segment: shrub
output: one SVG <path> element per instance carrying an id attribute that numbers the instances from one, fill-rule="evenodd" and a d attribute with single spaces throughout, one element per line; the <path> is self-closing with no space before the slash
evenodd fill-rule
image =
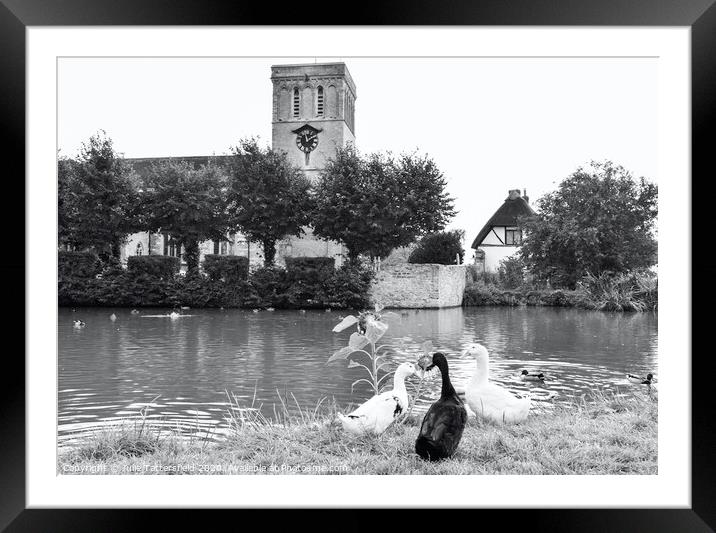
<path id="1" fill-rule="evenodd" d="M 464 231 L 460 230 L 451 230 L 453 231 L 436 232 L 423 237 L 418 243 L 416 247 L 411 253 L 408 259 L 408 263 L 431 264 L 443 264 L 445 265 L 456 264 L 456 255 L 460 257 L 461 264 L 464 257 L 464 250 L 462 246 L 462 242 L 464 235 Z"/>
<path id="2" fill-rule="evenodd" d="M 150 255 L 146 256 L 129 256 L 127 263 L 127 270 L 129 274 L 135 276 L 146 275 L 162 279 L 169 279 L 179 272 L 180 266 L 179 258 L 170 256 L 158 255 Z"/>
<path id="3" fill-rule="evenodd" d="M 525 269 L 523 260 L 516 256 L 505 257 L 500 263 L 497 272 L 500 285 L 505 288 L 512 289 L 522 286 L 524 282 L 524 273 Z"/>
<path id="4" fill-rule="evenodd" d="M 475 282 L 466 284 L 463 299 L 463 306 L 474 306 L 497 305 L 501 304 L 501 296 L 502 292 L 496 286 L 487 284 L 482 281 Z"/>
<path id="5" fill-rule="evenodd" d="M 210 254 L 205 256 L 203 263 L 203 268 L 205 272 L 211 280 L 222 280 L 228 282 L 235 282 L 247 280 L 249 271 L 249 257 L 239 256 Z"/>
<path id="6" fill-rule="evenodd" d="M 287 280 L 291 282 L 300 280 L 306 283 L 315 283 L 323 281 L 333 274 L 335 270 L 335 259 L 330 257 L 287 257 L 285 260 L 286 264 Z"/>
<path id="7" fill-rule="evenodd" d="M 213 279 L 199 272 L 190 272 L 185 276 L 175 278 L 174 283 L 177 304 L 193 307 L 242 307 L 249 296 L 251 291 L 248 281 L 239 279 L 232 279 L 225 281 L 218 279 Z"/>
<path id="8" fill-rule="evenodd" d="M 531 306 L 542 306 L 575 307 L 579 302 L 575 291 L 551 290 L 530 290 L 526 289 L 510 290 L 503 290 L 497 286 L 479 281 L 466 284 L 463 300 L 463 306 L 487 306 L 491 305 L 510 306 L 526 305 Z"/>
<path id="9" fill-rule="evenodd" d="M 82 251 L 58 251 L 58 278 L 78 277 L 85 278 L 94 277 L 101 272 L 102 265 L 98 257 L 94 252 Z"/>
<path id="10" fill-rule="evenodd" d="M 363 309 L 370 307 L 370 289 L 373 276 L 373 272 L 371 268 L 363 266 L 345 264 L 326 280 L 320 295 L 322 301 L 327 307 L 340 308 Z"/>
<path id="11" fill-rule="evenodd" d="M 286 298 L 285 294 L 288 288 L 286 270 L 277 266 L 259 267 L 252 272 L 249 281 L 251 291 L 247 298 L 247 305 L 251 307 L 283 307 L 286 302 Z"/>

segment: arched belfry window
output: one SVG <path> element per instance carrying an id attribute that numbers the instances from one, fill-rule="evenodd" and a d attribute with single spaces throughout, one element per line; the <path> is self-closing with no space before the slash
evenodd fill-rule
<path id="1" fill-rule="evenodd" d="M 296 86 L 293 90 L 293 116 L 295 117 L 299 117 L 300 107 L 300 94 L 299 90 Z"/>
<path id="2" fill-rule="evenodd" d="M 317 116 L 323 116 L 324 114 L 324 90 L 322 86 L 318 86 L 317 91 Z"/>

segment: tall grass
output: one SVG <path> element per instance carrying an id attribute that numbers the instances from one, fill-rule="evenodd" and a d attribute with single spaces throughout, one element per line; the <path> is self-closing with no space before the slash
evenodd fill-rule
<path id="1" fill-rule="evenodd" d="M 644 272 L 634 272 L 621 274 L 602 273 L 598 277 L 588 273 L 578 284 L 577 289 L 581 306 L 586 308 L 607 311 L 643 311 L 656 310 L 658 303 L 658 282 L 655 275 Z"/>
<path id="2" fill-rule="evenodd" d="M 119 457 L 140 457 L 154 453 L 171 441 L 172 431 L 149 421 L 147 417 L 147 406 L 139 411 L 139 417 L 131 419 L 124 419 L 112 424 L 97 429 L 87 436 L 85 441 L 81 445 L 71 448 L 67 456 L 69 462 L 76 462 L 84 460 L 103 461 L 104 462 L 113 460 Z"/>
<path id="3" fill-rule="evenodd" d="M 283 392 L 277 389 L 276 392 L 279 402 L 271 404 L 272 416 L 268 417 L 263 414 L 263 403 L 257 404 L 256 399 L 256 389 L 250 404 L 246 405 L 234 394 L 227 392 L 227 396 L 229 400 L 229 406 L 227 414 L 227 420 L 231 433 L 241 432 L 245 430 L 263 430 L 269 427 L 277 427 L 306 426 L 326 423 L 335 418 L 338 411 L 335 401 L 328 401 L 327 397 L 320 398 L 313 406 L 302 406 L 293 393 Z"/>
<path id="4" fill-rule="evenodd" d="M 646 270 L 620 274 L 604 273 L 597 276 L 589 274 L 580 281 L 575 290 L 545 288 L 535 284 L 526 282 L 520 287 L 513 289 L 503 286 L 493 273 L 473 273 L 468 276 L 463 298 L 463 306 L 542 306 L 575 307 L 586 309 L 606 311 L 656 311 L 658 306 L 658 283 L 656 275 Z"/>
<path id="5" fill-rule="evenodd" d="M 420 417 L 410 417 L 405 423 L 393 424 L 380 436 L 354 436 L 346 433 L 335 419 L 335 404 L 324 400 L 310 406 L 300 405 L 292 395 L 281 393 L 274 409 L 280 418 L 263 416 L 255 398 L 248 406 L 231 395 L 231 429 L 223 439 L 211 442 L 188 442 L 166 433 L 160 438 L 137 420 L 136 433 L 123 436 L 143 443 L 150 434 L 149 445 L 125 442 L 123 447 L 118 445 L 119 440 L 97 446 L 100 441 L 85 443 L 83 453 L 71 452 L 60 455 L 59 470 L 69 473 L 101 473 L 292 474 L 528 474 L 657 474 L 657 393 L 639 387 L 626 389 L 624 395 L 598 390 L 567 405 L 557 405 L 550 409 L 533 411 L 523 424 L 503 425 L 470 417 L 458 450 L 452 459 L 433 464 L 420 460 L 413 451 Z M 147 464 L 161 466 L 159 470 L 147 470 Z M 206 468 L 189 469 L 193 465 L 202 465 Z"/>

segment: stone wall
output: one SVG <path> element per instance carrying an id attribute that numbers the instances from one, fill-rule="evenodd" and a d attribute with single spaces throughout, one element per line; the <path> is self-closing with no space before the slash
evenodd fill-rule
<path id="1" fill-rule="evenodd" d="M 439 308 L 460 306 L 462 302 L 466 277 L 466 265 L 407 264 L 386 265 L 376 275 L 371 291 L 372 300 L 388 308 Z"/>

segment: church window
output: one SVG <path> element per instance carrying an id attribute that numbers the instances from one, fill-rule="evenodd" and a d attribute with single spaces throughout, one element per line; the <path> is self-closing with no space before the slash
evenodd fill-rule
<path id="1" fill-rule="evenodd" d="M 294 118 L 299 116 L 300 108 L 300 97 L 299 90 L 297 87 L 293 89 L 293 114 Z"/>
<path id="2" fill-rule="evenodd" d="M 317 87 L 317 115 L 319 116 L 323 116 L 324 114 L 324 91 L 322 86 Z"/>
<path id="3" fill-rule="evenodd" d="M 164 236 L 164 255 L 175 257 L 181 257 L 181 244 L 175 239 L 166 233 Z"/>
<path id="4" fill-rule="evenodd" d="M 136 255 L 138 256 L 142 256 L 143 254 L 143 244 L 140 242 L 139 242 L 136 247 Z"/>

